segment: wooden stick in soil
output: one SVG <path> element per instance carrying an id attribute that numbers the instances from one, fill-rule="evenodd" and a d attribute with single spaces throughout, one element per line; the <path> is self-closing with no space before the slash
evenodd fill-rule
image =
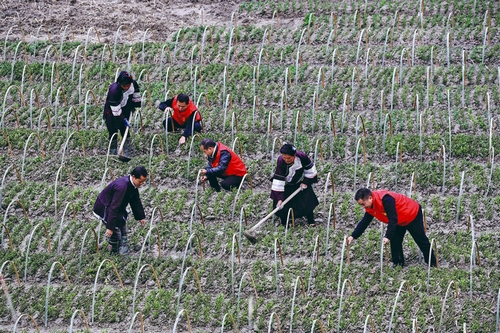
<path id="1" fill-rule="evenodd" d="M 15 310 L 13 306 L 12 301 L 5 282 L 2 274 L 0 274 L 0 283 L 5 294 L 6 298 L 7 307 L 8 307 L 11 313 L 13 323 L 16 320 L 17 316 Z"/>

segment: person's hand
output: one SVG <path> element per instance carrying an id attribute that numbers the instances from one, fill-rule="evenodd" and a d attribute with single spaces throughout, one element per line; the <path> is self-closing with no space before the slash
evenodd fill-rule
<path id="1" fill-rule="evenodd" d="M 200 172 L 201 175 L 206 175 L 207 171 L 206 169 L 201 169 Z"/>
<path id="2" fill-rule="evenodd" d="M 207 177 L 205 176 L 201 176 L 200 178 L 200 182 L 205 182 L 207 179 Z"/>
<path id="3" fill-rule="evenodd" d="M 301 183 L 300 186 L 301 189 L 303 190 L 307 188 L 307 184 Z"/>
<path id="4" fill-rule="evenodd" d="M 277 202 L 277 206 L 275 206 L 281 210 L 283 208 L 282 205 L 282 200 L 280 200 Z"/>
<path id="5" fill-rule="evenodd" d="M 186 142 L 186 138 L 185 136 L 181 136 L 179 140 L 179 145 L 181 145 L 185 143 Z"/>
<path id="6" fill-rule="evenodd" d="M 383 240 L 384 245 L 391 243 L 390 242 L 390 240 L 388 238 L 384 237 Z"/>
<path id="7" fill-rule="evenodd" d="M 141 219 L 143 220 L 140 220 L 141 225 L 144 227 L 145 226 L 147 221 L 145 219 Z"/>
<path id="8" fill-rule="evenodd" d="M 347 241 L 347 245 L 350 245 L 354 239 L 352 236 L 350 236 L 345 240 Z"/>
<path id="9" fill-rule="evenodd" d="M 107 238 L 111 237 L 113 234 L 113 230 L 107 229 L 105 235 Z"/>

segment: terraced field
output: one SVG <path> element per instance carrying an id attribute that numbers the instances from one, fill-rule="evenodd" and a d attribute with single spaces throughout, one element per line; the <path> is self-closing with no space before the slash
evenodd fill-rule
<path id="1" fill-rule="evenodd" d="M 498 114 L 500 83 L 499 4 L 493 1 L 244 1 L 222 2 L 203 0 L 192 3 L 158 1 L 123 3 L 117 1 L 17 2 L 9 0 L 1 4 L 5 16 L 0 20 L 0 133 L 0 212 L 3 216 L 0 263 L 5 286 L 0 297 L 0 332 L 127 332 L 237 332 L 499 332 L 500 276 L 500 172 L 496 157 L 500 149 Z M 381 242 L 382 228 L 376 222 L 350 247 L 344 243 L 363 213 L 353 199 L 355 189 L 366 186 L 400 192 L 417 199 L 425 210 L 427 231 L 438 253 L 439 268 L 428 269 L 411 237 L 403 241 L 407 267 L 392 268 Z M 259 242 L 252 246 L 241 233 L 272 210 L 269 187 L 281 143 L 292 142 L 316 162 L 319 181 L 314 188 L 321 202 L 316 211 L 318 225 L 312 228 L 301 218 L 287 231 L 270 220 L 259 232 Z M 133 252 L 128 256 L 113 256 L 106 252 L 103 229 L 91 212 L 97 193 L 114 178 L 127 174 L 136 165 L 145 165 L 152 177 L 140 192 L 149 222 L 144 229 L 135 220 L 128 223 Z M 107 132 L 101 115 L 108 86 L 122 69 L 129 70 L 139 82 L 144 103 L 132 118 L 133 160 L 127 164 L 108 154 Z M 216 193 L 198 183 L 198 170 L 206 165 L 198 144 L 204 136 L 223 142 L 241 155 L 250 172 L 239 191 Z M 156 107 L 156 103 L 184 91 L 197 102 L 203 117 L 203 133 L 190 139 L 178 156 L 175 151 L 180 133 L 165 133 L 161 123 L 166 115 Z"/>

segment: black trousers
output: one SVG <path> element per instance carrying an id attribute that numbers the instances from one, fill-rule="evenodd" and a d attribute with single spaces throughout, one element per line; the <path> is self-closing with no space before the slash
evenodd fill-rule
<path id="1" fill-rule="evenodd" d="M 112 252 L 118 252 L 122 239 L 127 239 L 127 232 L 126 223 L 125 223 L 121 226 L 115 226 L 113 230 L 113 233 L 111 237 L 107 238 L 107 240 L 109 244 L 109 250 Z M 107 225 L 107 222 L 99 216 L 94 212 L 94 214 L 108 229 Z"/>
<path id="2" fill-rule="evenodd" d="M 314 215 L 314 211 L 315 207 L 319 204 L 317 197 L 313 190 L 312 185 L 308 185 L 308 187 L 300 192 L 285 205 L 282 209 L 278 211 L 275 215 L 279 217 L 281 221 L 282 225 L 286 226 L 287 218 L 289 209 L 292 208 L 294 213 L 294 218 L 305 216 L 309 224 L 315 224 Z M 293 192 L 299 188 L 300 184 L 296 184 L 292 185 L 286 185 L 285 187 L 284 198 L 287 199 Z M 276 199 L 273 203 L 273 209 L 276 208 L 277 202 Z"/>
<path id="3" fill-rule="evenodd" d="M 124 119 L 123 118 L 118 116 L 117 117 L 110 115 L 112 116 L 107 116 L 105 119 L 106 126 L 108 131 L 108 141 L 113 135 L 113 134 L 119 131 L 123 138 L 123 136 L 126 128 L 124 123 Z M 116 138 L 115 136 L 114 142 L 116 142 Z"/>
<path id="4" fill-rule="evenodd" d="M 229 191 L 240 186 L 243 177 L 239 176 L 235 176 L 219 177 L 223 179 L 219 184 L 217 177 L 218 176 L 211 175 L 207 175 L 207 178 L 211 187 L 215 189 L 218 193 L 221 189 L 221 185 L 224 190 L 225 190 Z"/>
<path id="5" fill-rule="evenodd" d="M 420 206 L 417 216 L 411 223 L 406 226 L 396 226 L 395 232 L 390 241 L 392 261 L 395 265 L 404 266 L 404 256 L 402 246 L 402 244 L 406 231 L 408 231 L 422 252 L 426 263 L 428 263 L 429 256 L 429 252 L 431 252 L 431 266 L 436 266 L 436 259 L 431 247 L 429 240 L 425 233 L 423 225 L 423 216 L 421 207 Z"/>
<path id="6" fill-rule="evenodd" d="M 165 123 L 167 123 L 167 131 L 170 132 L 182 128 L 182 129 L 186 128 L 186 126 L 182 126 L 175 121 L 172 117 L 167 118 L 169 119 L 163 121 L 163 126 L 165 129 Z M 194 127 L 194 131 L 199 133 L 200 131 L 201 133 L 201 122 L 199 121 L 195 121 Z M 172 127 L 173 124 L 173 129 Z"/>

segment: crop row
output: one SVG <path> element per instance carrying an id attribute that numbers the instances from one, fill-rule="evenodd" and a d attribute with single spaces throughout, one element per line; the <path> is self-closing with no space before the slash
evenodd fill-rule
<path id="1" fill-rule="evenodd" d="M 153 251 L 144 257 L 142 263 L 149 263 L 157 276 L 161 289 L 152 288 L 154 279 L 149 272 L 138 277 L 139 265 L 137 254 L 127 258 L 114 258 L 102 253 L 95 254 L 91 241 L 84 251 L 93 255 L 69 258 L 65 253 L 54 255 L 33 250 L 24 267 L 24 253 L 9 251 L 3 256 L 18 267 L 21 275 L 26 266 L 30 287 L 23 282 L 20 287 L 15 287 L 14 270 L 8 272 L 12 297 L 20 312 L 43 312 L 45 300 L 50 296 L 48 318 L 70 318 L 69 308 L 83 309 L 89 315 L 91 307 L 91 296 L 96 296 L 96 320 L 110 322 L 121 321 L 132 316 L 127 307 L 116 307 L 116 304 L 131 304 L 139 280 L 136 308 L 151 320 L 164 319 L 171 325 L 178 310 L 176 292 L 178 285 L 183 283 L 183 268 L 192 267 L 196 269 L 204 294 L 197 293 L 195 276 L 188 274 L 179 306 L 188 309 L 197 325 L 219 325 L 221 317 L 228 312 L 246 322 L 248 317 L 237 309 L 236 294 L 243 285 L 247 300 L 253 293 L 252 284 L 242 285 L 244 274 L 251 277 L 257 295 L 253 316 L 259 321 L 258 326 L 261 330 L 265 319 L 274 310 L 284 323 L 290 314 L 290 297 L 298 282 L 296 276 L 302 276 L 307 295 L 305 299 L 297 300 L 300 314 L 295 320 L 294 327 L 311 325 L 312 318 L 329 314 L 325 324 L 332 328 L 338 323 L 335 315 L 340 307 L 339 300 L 340 281 L 349 278 L 352 284 L 351 296 L 345 295 L 345 317 L 341 323 L 342 327 L 360 327 L 365 316 L 371 313 L 378 327 L 386 327 L 390 303 L 403 275 L 402 270 L 386 268 L 380 271 L 373 266 L 369 275 L 365 274 L 366 266 L 359 261 L 375 263 L 378 259 L 379 235 L 377 230 L 368 231 L 365 242 L 355 244 L 350 251 L 351 263 L 342 270 L 343 232 L 332 232 L 330 254 L 324 258 L 321 240 L 319 248 L 314 247 L 314 239 L 325 239 L 325 229 L 294 230 L 287 240 L 283 264 L 276 258 L 272 261 L 272 242 L 284 230 L 272 231 L 267 228 L 266 235 L 257 246 L 241 246 L 241 264 L 235 254 L 231 255 L 231 234 L 236 231 L 233 224 L 222 225 L 210 224 L 207 228 L 197 224 L 195 232 L 203 235 L 200 245 L 206 258 L 198 257 L 198 243 L 193 243 L 194 251 L 184 260 L 180 252 L 186 245 L 186 224 L 157 225 L 169 240 L 162 244 L 162 253 L 168 252 L 154 259 L 158 250 L 152 237 L 149 242 Z M 404 274 L 412 292 L 402 300 L 402 305 L 397 309 L 406 319 L 398 325 L 408 325 L 411 318 L 417 317 L 419 323 L 425 327 L 438 324 L 437 318 L 426 318 L 425 314 L 431 311 L 438 313 L 446 285 L 454 280 L 466 302 L 454 307 L 445 322 L 452 327 L 454 321 L 465 322 L 480 329 L 492 330 L 493 321 L 487 314 L 494 305 L 494 295 L 500 279 L 497 270 L 490 268 L 498 263 L 498 237 L 493 233 L 483 233 L 479 238 L 484 267 L 472 268 L 469 258 L 470 233 L 462 232 L 444 237 L 431 232 L 431 237 L 441 238 L 439 249 L 442 267 L 431 271 L 428 278 L 425 271 L 415 267 Z M 61 273 L 55 275 L 51 292 L 45 297 L 47 285 L 43 283 L 49 271 L 49 263 L 59 261 L 71 279 L 72 286 L 65 286 Z M 105 266 L 97 280 L 99 262 L 104 263 L 106 258 L 114 261 L 126 286 L 121 291 L 111 266 Z M 411 252 L 409 261 L 417 261 L 418 252 L 414 243 L 408 242 Z M 32 240 L 38 248 L 46 246 L 43 236 Z M 81 229 L 84 222 L 75 219 L 73 228 Z M 91 290 L 89 283 L 104 280 L 108 282 L 100 283 Z M 279 272 L 277 285 L 274 274 L 275 265 Z M 8 310 L 4 306 L 1 316 L 8 317 Z M 315 251 L 321 253 L 320 260 L 315 262 Z M 360 304 L 371 304 L 358 311 Z M 368 297 L 379 301 L 366 303 Z M 246 299 L 240 306 L 248 307 Z M 283 302 L 280 296 L 285 296 L 288 301 Z M 472 294 L 468 301 L 467 291 Z M 185 236 L 179 238 L 177 231 Z M 170 248 L 175 239 L 175 248 Z M 259 259 L 254 256 L 260 252 Z M 30 298 L 22 297 L 28 293 Z"/>
<path id="2" fill-rule="evenodd" d="M 0 210 L 3 216 L 0 268 L 17 313 L 31 314 L 39 324 L 47 320 L 49 328 L 69 325 L 79 309 L 97 326 L 123 331 L 133 320 L 134 312 L 139 310 L 149 331 L 189 330 L 180 310 L 185 309 L 197 331 L 214 331 L 220 327 L 265 332 L 276 318 L 288 331 L 316 331 L 320 321 L 327 331 L 359 332 L 372 320 L 375 331 L 409 332 L 419 330 L 493 332 L 497 328 L 500 254 L 498 232 L 500 171 L 494 158 L 500 146 L 497 134 L 500 72 L 498 68 L 498 3 L 470 1 L 337 2 L 284 0 L 243 2 L 226 27 L 205 27 L 200 14 L 200 25 L 169 32 L 144 32 L 128 41 L 125 30 L 116 32 L 116 45 L 101 43 L 98 26 L 89 29 L 86 37 L 68 27 L 58 32 L 40 28 L 19 40 L 19 27 L 3 27 L 3 57 L 0 63 L 1 156 Z M 128 173 L 130 167 L 107 155 L 107 133 L 102 121 L 102 107 L 108 86 L 122 68 L 129 70 L 140 83 L 145 103 L 133 119 L 133 165 L 145 165 L 152 177 L 140 194 L 150 223 L 145 229 L 129 221 L 131 255 L 115 257 L 106 252 L 102 226 L 90 212 L 97 194 L 110 180 Z M 363 186 L 395 190 L 415 198 L 425 210 L 427 233 L 438 251 L 439 267 L 427 270 L 416 245 L 408 236 L 404 245 L 407 268 L 390 268 L 381 241 L 382 226 L 374 222 L 363 236 L 348 247 L 344 241 L 364 213 L 352 198 L 355 189 Z M 269 221 L 258 233 L 259 242 L 251 246 L 240 233 L 271 210 L 270 179 L 281 142 L 291 141 L 312 157 L 318 170 L 319 183 L 314 188 L 321 202 L 315 212 L 318 227 L 305 227 L 302 219 L 293 220 L 295 227 L 286 229 Z M 206 164 L 197 144 L 205 135 L 233 146 L 248 166 L 249 176 L 240 191 L 216 193 L 196 183 L 197 171 Z M 204 131 L 182 148 L 180 157 L 172 153 L 177 144 L 178 133 L 166 135 L 160 123 L 165 115 L 155 108 L 155 102 L 183 91 L 197 102 L 204 118 Z M 12 330 L 10 308 L 0 305 L 0 330 Z M 238 18 L 255 16 L 272 24 L 246 25 Z M 21 277 L 18 285 L 15 268 Z"/>

